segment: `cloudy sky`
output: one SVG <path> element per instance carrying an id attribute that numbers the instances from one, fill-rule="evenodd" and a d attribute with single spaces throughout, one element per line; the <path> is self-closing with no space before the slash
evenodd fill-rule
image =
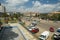
<path id="1" fill-rule="evenodd" d="M 26 11 L 31 12 L 37 12 L 44 13 L 48 12 L 59 11 L 60 9 L 60 0 L 0 0 L 0 4 L 1 2 L 3 6 L 5 6 L 7 11 L 9 12 L 13 11 L 20 12 L 28 12 Z"/>

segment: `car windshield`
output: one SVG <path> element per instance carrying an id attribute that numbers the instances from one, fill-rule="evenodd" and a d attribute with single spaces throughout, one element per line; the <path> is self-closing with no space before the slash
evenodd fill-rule
<path id="1" fill-rule="evenodd" d="M 46 36 L 42 35 L 39 37 L 46 38 Z"/>

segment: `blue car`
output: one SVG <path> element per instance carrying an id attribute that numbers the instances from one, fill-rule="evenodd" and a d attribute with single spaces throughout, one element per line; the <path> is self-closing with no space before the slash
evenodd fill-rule
<path id="1" fill-rule="evenodd" d="M 59 29 L 58 27 L 57 32 L 60 33 L 60 28 Z"/>

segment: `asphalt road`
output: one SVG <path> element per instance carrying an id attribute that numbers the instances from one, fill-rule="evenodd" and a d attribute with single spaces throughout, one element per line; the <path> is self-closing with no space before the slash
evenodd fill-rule
<path id="1" fill-rule="evenodd" d="M 60 21 L 55 22 L 53 21 L 42 20 L 41 19 L 39 23 L 38 22 L 36 27 L 40 28 L 39 29 L 39 32 L 35 34 L 33 34 L 34 36 L 38 38 L 41 34 L 41 33 L 45 31 L 49 31 L 50 33 L 49 38 L 46 40 L 53 40 L 51 38 L 54 33 L 56 32 L 57 28 L 59 28 L 60 26 Z M 52 25 L 53 26 L 55 30 L 55 32 L 50 32 L 49 29 Z M 27 27 L 32 21 L 29 21 L 28 22 L 25 18 L 24 20 L 26 24 Z M 38 18 L 35 19 L 39 20 Z M 33 20 L 35 18 L 31 19 Z M 28 25 L 27 25 L 27 24 L 28 24 Z"/>
<path id="2" fill-rule="evenodd" d="M 39 28 L 39 32 L 35 34 L 33 34 L 37 37 L 39 37 L 40 34 L 45 31 L 49 31 L 50 33 L 49 38 L 46 40 L 53 40 L 51 38 L 54 33 L 56 32 L 57 28 L 59 28 L 60 26 L 60 22 L 52 22 L 54 21 L 50 22 L 52 21 L 41 20 L 40 23 L 38 23 L 36 27 L 37 27 Z M 53 26 L 55 30 L 55 32 L 50 32 L 49 29 L 52 25 Z"/>
<path id="3" fill-rule="evenodd" d="M 52 26 L 56 29 L 55 30 L 60 27 L 60 21 L 55 21 L 57 22 L 50 21 L 42 20 L 39 25 L 46 29 L 50 29 L 48 28 Z M 44 23 L 44 21 L 45 21 L 45 22 Z"/>

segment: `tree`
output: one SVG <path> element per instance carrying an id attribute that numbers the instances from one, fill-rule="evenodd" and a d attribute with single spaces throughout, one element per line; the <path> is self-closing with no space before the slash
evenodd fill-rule
<path id="1" fill-rule="evenodd" d="M 38 16 L 36 12 L 35 17 L 37 17 Z"/>
<path id="2" fill-rule="evenodd" d="M 7 13 L 3 13 L 3 17 L 8 17 L 9 15 Z"/>
<path id="3" fill-rule="evenodd" d="M 40 14 L 40 17 L 43 19 L 47 19 L 48 15 L 49 14 Z"/>
<path id="4" fill-rule="evenodd" d="M 60 21 L 60 13 L 58 16 L 58 20 Z"/>

